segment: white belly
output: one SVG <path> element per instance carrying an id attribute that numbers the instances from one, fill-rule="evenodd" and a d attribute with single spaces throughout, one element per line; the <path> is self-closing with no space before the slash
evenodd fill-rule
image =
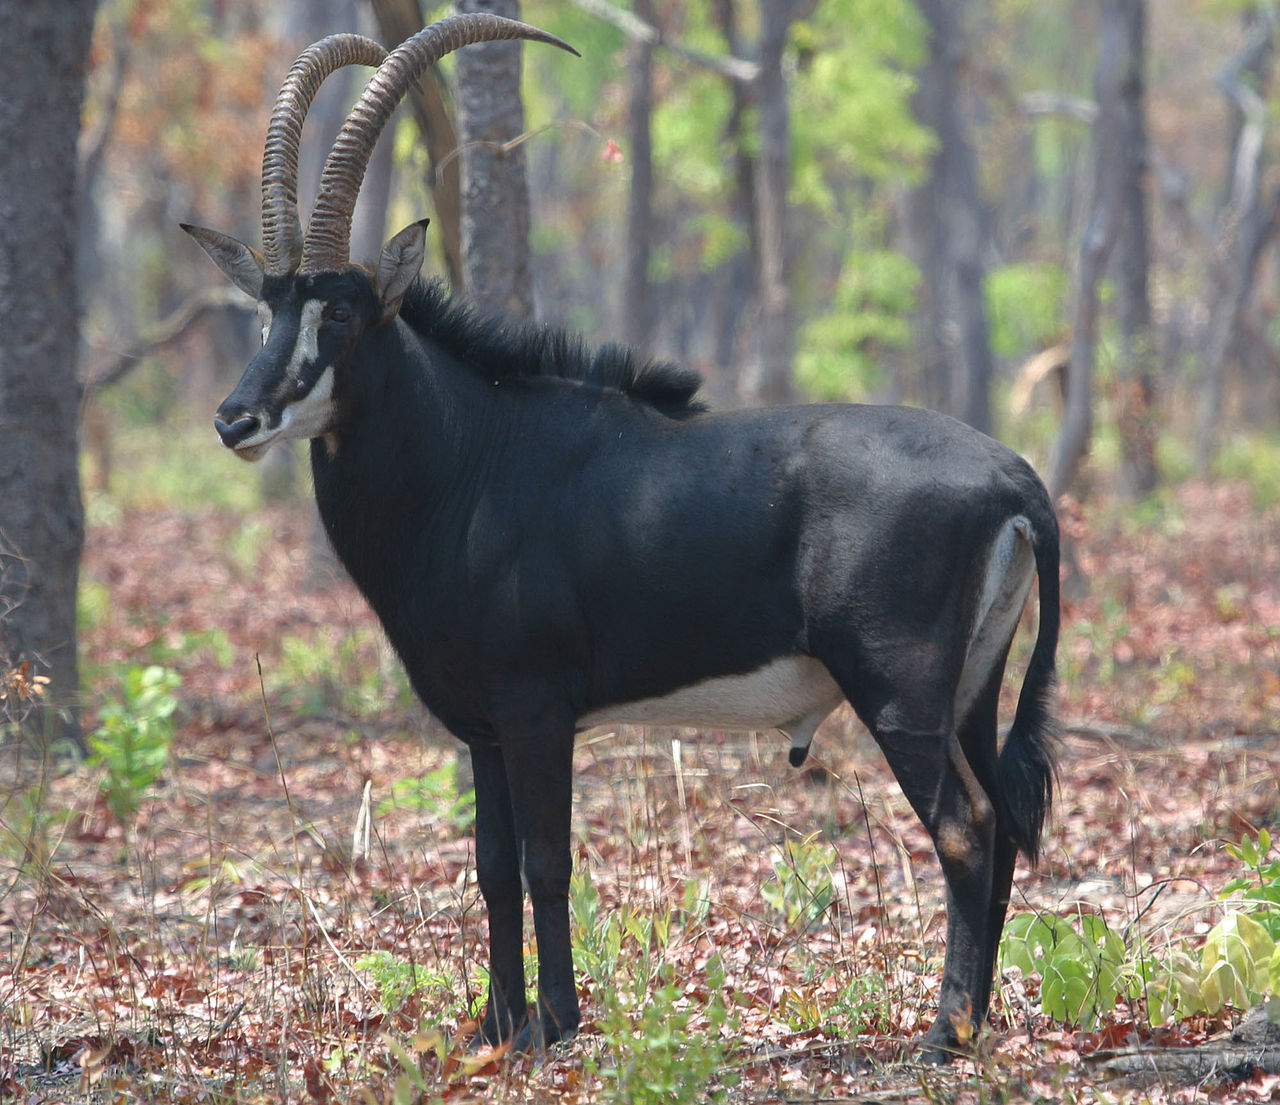
<path id="1" fill-rule="evenodd" d="M 630 724 L 741 731 L 779 730 L 791 736 L 796 747 L 806 749 L 816 727 L 845 697 L 822 662 L 799 655 L 779 658 L 750 673 L 715 678 L 679 689 L 665 696 L 621 704 L 590 712 L 577 721 L 580 730 L 607 724 Z"/>

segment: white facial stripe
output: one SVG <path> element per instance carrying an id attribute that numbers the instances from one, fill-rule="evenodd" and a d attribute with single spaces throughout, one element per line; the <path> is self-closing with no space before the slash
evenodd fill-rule
<path id="1" fill-rule="evenodd" d="M 315 361 L 318 355 L 318 335 L 323 307 L 322 301 L 316 299 L 306 300 L 301 310 L 298 334 L 292 355 L 285 372 L 289 380 L 296 381 L 300 379 L 305 366 Z"/>
<path id="2" fill-rule="evenodd" d="M 261 419 L 263 429 L 237 446 L 237 452 L 246 459 L 257 460 L 275 440 L 306 439 L 323 435 L 332 430 L 334 374 L 332 366 L 326 368 L 312 386 L 296 400 L 289 402 L 286 397 L 297 393 L 299 384 L 318 357 L 318 338 L 324 302 L 315 298 L 304 302 L 300 313 L 298 333 L 281 381 L 274 390 L 276 396 L 285 401 L 276 424 L 264 413 Z M 272 312 L 266 304 L 260 302 L 258 307 L 265 345 L 273 320 Z"/>
<path id="3" fill-rule="evenodd" d="M 261 329 L 262 345 L 265 346 L 270 330 L 273 316 L 270 308 L 265 302 L 260 300 L 257 305 L 258 315 Z"/>

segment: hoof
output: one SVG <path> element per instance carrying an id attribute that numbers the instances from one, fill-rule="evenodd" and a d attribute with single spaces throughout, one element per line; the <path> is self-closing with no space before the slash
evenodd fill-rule
<path id="1" fill-rule="evenodd" d="M 578 1028 L 576 1024 L 563 1030 L 549 1018 L 534 1015 L 526 1018 L 509 1038 L 510 1042 L 506 1049 L 508 1053 L 517 1054 L 540 1053 L 555 1044 L 569 1041 L 577 1035 Z M 475 1052 L 487 1047 L 502 1046 L 503 1040 L 495 1038 L 499 1034 L 489 1026 L 482 1026 L 470 1043 L 469 1050 Z"/>
<path id="2" fill-rule="evenodd" d="M 930 1030 L 922 1042 L 917 1057 L 920 1062 L 931 1065 L 943 1066 L 958 1058 L 971 1054 L 972 1048 L 960 1043 L 953 1034 L 942 1031 Z"/>

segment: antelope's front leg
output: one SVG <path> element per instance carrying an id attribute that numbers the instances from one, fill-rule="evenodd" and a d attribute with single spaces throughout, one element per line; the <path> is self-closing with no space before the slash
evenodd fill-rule
<path id="1" fill-rule="evenodd" d="M 476 822 L 477 876 L 488 914 L 490 953 L 490 986 L 486 1008 L 477 1039 L 478 1044 L 498 1044 L 527 1031 L 528 1016 L 523 959 L 523 896 L 519 856 L 506 768 L 497 746 L 476 742 L 471 749 L 477 805 Z"/>
<path id="2" fill-rule="evenodd" d="M 568 900 L 571 870 L 570 830 L 571 826 L 573 729 L 572 722 L 502 738 L 523 878 L 531 898 L 538 949 L 538 1012 L 516 1036 L 515 1049 L 544 1046 L 577 1035 L 580 1019 L 571 948 Z"/>

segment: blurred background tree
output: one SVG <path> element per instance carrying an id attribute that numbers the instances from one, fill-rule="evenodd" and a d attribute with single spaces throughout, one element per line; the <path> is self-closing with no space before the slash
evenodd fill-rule
<path id="1" fill-rule="evenodd" d="M 76 373 L 76 332 L 80 294 L 75 261 L 81 234 L 77 196 L 77 144 L 96 0 L 75 0 L 53 5 L 10 2 L 0 3 L 0 181 L 0 442 L 0 676 L 0 721 L 25 721 L 38 739 L 80 738 L 77 716 L 76 593 L 84 523 L 77 468 L 80 388 Z"/>

